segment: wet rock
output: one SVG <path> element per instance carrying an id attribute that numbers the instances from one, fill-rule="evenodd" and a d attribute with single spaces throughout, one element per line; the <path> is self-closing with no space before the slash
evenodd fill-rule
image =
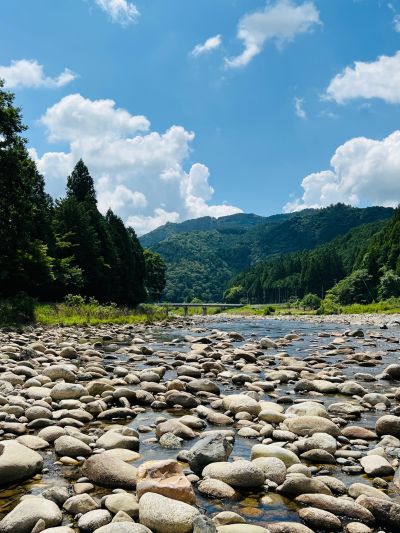
<path id="1" fill-rule="evenodd" d="M 377 404 L 381 403 L 385 404 L 386 407 L 390 407 L 391 403 L 389 399 L 385 395 L 378 393 L 369 393 L 363 396 L 363 402 L 367 403 L 373 406 L 377 405 Z"/>
<path id="2" fill-rule="evenodd" d="M 333 455 L 326 451 L 322 449 L 313 449 L 308 451 L 301 454 L 301 458 L 305 460 L 305 461 L 309 461 L 322 464 L 336 464 L 336 460 Z"/>
<path id="3" fill-rule="evenodd" d="M 235 496 L 236 492 L 231 486 L 224 482 L 217 479 L 205 479 L 198 484 L 198 490 L 201 494 L 205 494 L 207 496 L 215 498 L 232 498 Z"/>
<path id="4" fill-rule="evenodd" d="M 362 495 L 374 498 L 382 499 L 387 501 L 391 501 L 388 495 L 381 491 L 377 489 L 363 483 L 355 483 L 350 486 L 348 491 L 350 496 L 355 499 Z"/>
<path id="5" fill-rule="evenodd" d="M 216 434 L 212 434 L 197 442 L 188 452 L 188 460 L 190 469 L 194 472 L 201 473 L 207 465 L 216 462 L 222 462 L 227 461 L 233 449 L 233 445 L 221 434 L 217 433 Z"/>
<path id="6" fill-rule="evenodd" d="M 139 439 L 133 436 L 123 435 L 115 431 L 108 431 L 96 441 L 96 446 L 99 448 L 103 448 L 106 450 L 117 449 L 125 449 L 137 452 L 139 449 Z"/>
<path id="7" fill-rule="evenodd" d="M 352 381 L 346 381 L 345 383 L 338 385 L 338 391 L 342 394 L 352 396 L 354 395 L 363 396 L 367 393 L 366 389 L 359 384 L 359 383 Z"/>
<path id="8" fill-rule="evenodd" d="M 193 533 L 216 533 L 216 527 L 214 523 L 211 519 L 206 516 L 202 515 L 198 516 L 196 516 L 193 521 Z"/>
<path id="9" fill-rule="evenodd" d="M 169 498 L 178 500 L 192 505 L 197 501 L 190 481 L 186 478 L 181 468 L 177 462 L 171 459 L 166 460 L 150 461 L 141 464 L 137 473 L 137 496 L 139 500 L 147 492 L 157 493 Z"/>
<path id="10" fill-rule="evenodd" d="M 316 417 L 329 418 L 329 415 L 325 407 L 317 402 L 308 401 L 303 403 L 295 404 L 289 407 L 286 412 L 286 415 L 293 414 L 300 416 L 312 416 Z"/>
<path id="11" fill-rule="evenodd" d="M 60 379 L 64 379 L 65 382 L 70 383 L 74 383 L 76 379 L 74 373 L 67 366 L 63 365 L 52 365 L 52 366 L 45 368 L 42 373 L 45 376 L 49 377 L 53 381 Z"/>
<path id="12" fill-rule="evenodd" d="M 261 486 L 264 482 L 265 477 L 263 471 L 255 464 L 249 461 L 244 460 L 240 460 L 232 463 L 222 462 L 213 463 L 206 466 L 202 473 L 203 477 L 208 477 L 212 479 L 218 479 L 233 487 L 242 488 L 251 488 Z"/>
<path id="13" fill-rule="evenodd" d="M 330 531 L 333 530 L 338 530 L 342 529 L 342 525 L 338 517 L 333 514 L 323 510 L 311 507 L 307 507 L 309 508 L 302 509 L 298 512 L 300 519 L 304 521 L 308 525 L 312 528 L 316 530 L 326 529 Z"/>
<path id="14" fill-rule="evenodd" d="M 390 375 L 392 378 L 396 379 L 400 379 L 400 365 L 398 364 L 392 364 L 385 368 L 383 372 Z"/>
<path id="15" fill-rule="evenodd" d="M 344 516 L 348 518 L 353 518 L 364 522 L 371 525 L 375 523 L 374 515 L 364 507 L 354 502 L 343 499 L 321 494 L 303 494 L 295 498 L 296 503 L 307 505 L 330 512 L 337 516 Z"/>
<path id="16" fill-rule="evenodd" d="M 116 523 L 113 521 L 112 523 L 107 525 L 103 526 L 95 531 L 94 533 L 153 533 L 150 529 L 140 524 L 128 522 L 120 522 Z"/>
<path id="17" fill-rule="evenodd" d="M 358 522 L 350 522 L 350 523 L 346 525 L 345 530 L 346 533 L 371 533 L 372 529 L 365 525 Z"/>
<path id="18" fill-rule="evenodd" d="M 0 484 L 14 483 L 17 481 L 29 478 L 38 472 L 42 470 L 43 464 L 43 459 L 40 454 L 23 445 L 11 440 L 0 442 Z"/>
<path id="19" fill-rule="evenodd" d="M 161 495 L 149 492 L 143 495 L 139 503 L 139 511 L 140 523 L 144 525 L 154 532 L 159 533 L 190 533 L 193 529 L 193 522 L 195 517 L 200 515 L 199 511 L 195 508 L 185 503 L 167 498 Z"/>
<path id="20" fill-rule="evenodd" d="M 244 524 L 246 523 L 245 519 L 236 513 L 229 511 L 223 511 L 214 516 L 213 519 L 214 522 L 217 527 L 233 524 Z"/>
<path id="21" fill-rule="evenodd" d="M 42 498 L 32 497 L 22 501 L 9 513 L 3 519 L 0 523 L 0 533 L 30 533 L 38 521 L 41 519 L 45 522 L 46 528 L 56 526 L 62 522 L 62 515 L 60 510 L 54 502 Z"/>
<path id="22" fill-rule="evenodd" d="M 55 503 L 58 507 L 62 507 L 65 502 L 70 496 L 67 489 L 63 487 L 51 487 L 41 493 L 41 497 L 45 498 Z"/>
<path id="23" fill-rule="evenodd" d="M 79 399 L 81 396 L 88 395 L 88 390 L 81 385 L 70 383 L 57 383 L 50 391 L 50 395 L 53 399 L 57 400 L 72 399 Z"/>
<path id="24" fill-rule="evenodd" d="M 250 397 L 244 394 L 234 395 L 226 396 L 223 400 L 223 404 L 225 409 L 229 409 L 234 415 L 240 412 L 247 412 L 253 416 L 257 416 L 262 409 L 259 403 Z"/>
<path id="25" fill-rule="evenodd" d="M 186 388 L 190 393 L 195 394 L 198 392 L 203 391 L 218 395 L 220 394 L 220 390 L 217 384 L 212 381 L 208 379 L 196 379 L 186 384 Z"/>
<path id="26" fill-rule="evenodd" d="M 134 489 L 136 485 L 137 469 L 131 465 L 126 463 L 123 461 L 108 455 L 94 455 L 86 460 L 82 468 L 82 475 L 88 478 L 91 482 L 108 487 L 130 489 Z"/>
<path id="27" fill-rule="evenodd" d="M 391 415 L 385 415 L 376 421 L 375 429 L 376 433 L 380 436 L 385 435 L 390 435 L 396 437 L 400 437 L 400 417 L 395 416 Z"/>
<path id="28" fill-rule="evenodd" d="M 400 526 L 400 505 L 392 501 L 387 501 L 371 497 L 365 497 L 359 500 L 361 506 L 370 511 L 377 521 L 386 525 L 390 526 L 391 528 Z"/>
<path id="29" fill-rule="evenodd" d="M 347 493 L 347 486 L 340 480 L 332 476 L 326 475 L 320 475 L 322 476 L 318 476 L 318 479 L 324 483 L 331 491 L 333 494 L 338 495 L 343 495 Z"/>
<path id="30" fill-rule="evenodd" d="M 377 435 L 373 432 L 365 428 L 358 426 L 347 426 L 340 431 L 342 431 L 342 435 L 348 438 L 349 439 L 376 439 Z"/>
<path id="31" fill-rule="evenodd" d="M 330 495 L 332 494 L 329 488 L 321 481 L 317 478 L 310 478 L 303 476 L 305 477 L 287 477 L 283 484 L 276 489 L 278 493 L 287 494 L 293 496 L 297 496 L 301 494 L 323 494 Z"/>
<path id="32" fill-rule="evenodd" d="M 188 427 L 175 419 L 170 419 L 165 422 L 158 424 L 156 428 L 156 437 L 159 439 L 163 434 L 168 433 L 172 433 L 176 436 L 183 439 L 192 439 L 196 437 L 196 433 Z"/>
<path id="33" fill-rule="evenodd" d="M 268 524 L 268 530 L 272 533 L 310 533 L 313 531 L 305 525 L 295 522 L 276 522 Z"/>
<path id="34" fill-rule="evenodd" d="M 378 455 L 372 455 L 364 457 L 360 460 L 361 465 L 364 469 L 365 473 L 370 477 L 382 477 L 389 476 L 394 474 L 394 469 L 386 459 Z"/>
<path id="35" fill-rule="evenodd" d="M 182 447 L 181 443 L 182 439 L 176 436 L 172 433 L 164 433 L 159 440 L 159 444 L 162 448 L 173 449 L 178 449 Z"/>

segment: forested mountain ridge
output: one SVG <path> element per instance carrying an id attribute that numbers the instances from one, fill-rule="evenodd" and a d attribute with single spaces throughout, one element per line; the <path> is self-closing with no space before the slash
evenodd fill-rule
<path id="1" fill-rule="evenodd" d="M 391 218 L 394 209 L 381 207 L 355 208 L 342 204 L 338 204 L 322 209 L 308 210 L 293 214 L 290 218 L 263 222 L 252 228 L 223 228 L 212 231 L 195 231 L 174 235 L 163 241 L 151 246 L 151 250 L 160 254 L 167 265 L 167 282 L 163 295 L 166 301 L 189 301 L 195 297 L 207 301 L 221 301 L 223 293 L 229 280 L 244 269 L 271 258 L 277 257 L 283 254 L 306 249 L 313 249 L 318 245 L 330 241 L 337 236 L 346 234 L 352 228 L 368 223 Z"/>
<path id="2" fill-rule="evenodd" d="M 275 215 L 268 217 L 264 217 L 253 214 L 238 213 L 237 214 L 216 218 L 207 216 L 189 220 L 179 223 L 173 223 L 169 222 L 142 236 L 139 239 L 144 248 L 148 248 L 176 234 L 185 233 L 193 231 L 206 231 L 221 230 L 224 228 L 242 228 L 247 229 L 264 222 L 281 220 L 282 221 L 290 218 L 294 215 L 292 213 Z"/>
<path id="3" fill-rule="evenodd" d="M 296 295 L 301 299 L 308 293 L 316 294 L 321 297 L 338 282 L 347 276 L 352 272 L 355 263 L 364 255 L 365 251 L 380 232 L 386 231 L 390 224 L 390 220 L 385 219 L 361 225 L 350 230 L 347 234 L 338 236 L 328 243 L 321 244 L 311 250 L 304 250 L 283 255 L 274 259 L 268 260 L 245 270 L 228 282 L 228 289 L 225 294 L 226 300 L 239 303 L 242 297 L 254 303 L 272 303 L 285 301 Z"/>

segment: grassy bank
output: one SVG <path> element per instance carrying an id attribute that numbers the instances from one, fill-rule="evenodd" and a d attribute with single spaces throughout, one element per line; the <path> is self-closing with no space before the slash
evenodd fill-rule
<path id="1" fill-rule="evenodd" d="M 142 304 L 134 309 L 127 307 L 120 307 L 113 303 L 101 304 L 93 298 L 86 299 L 80 296 L 68 295 L 63 303 L 40 303 L 35 299 L 22 294 L 17 298 L 0 301 L 0 326 L 17 326 L 35 323 L 40 323 L 44 325 L 53 325 L 61 322 L 66 326 L 87 324 L 94 325 L 103 323 L 124 324 L 131 324 L 143 322 L 149 323 L 169 319 L 163 307 L 152 304 Z"/>

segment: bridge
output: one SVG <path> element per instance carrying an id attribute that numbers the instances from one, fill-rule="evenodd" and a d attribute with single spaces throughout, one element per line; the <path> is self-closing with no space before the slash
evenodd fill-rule
<path id="1" fill-rule="evenodd" d="M 203 315 L 206 316 L 208 308 L 219 308 L 222 310 L 233 308 L 241 308 L 244 306 L 241 304 L 237 304 L 215 303 L 211 303 L 207 304 L 203 303 L 173 303 L 165 302 L 159 304 L 167 307 L 167 314 L 168 312 L 168 307 L 175 308 L 175 309 L 183 307 L 184 311 L 184 317 L 188 316 L 188 311 L 189 307 L 195 308 L 199 307 L 203 309 Z"/>

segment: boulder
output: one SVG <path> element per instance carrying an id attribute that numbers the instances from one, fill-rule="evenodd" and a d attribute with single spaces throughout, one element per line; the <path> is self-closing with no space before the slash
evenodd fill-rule
<path id="1" fill-rule="evenodd" d="M 163 434 L 167 433 L 171 433 L 180 438 L 185 439 L 193 439 L 198 435 L 194 431 L 187 426 L 175 419 L 170 419 L 165 422 L 160 423 L 156 427 L 156 436 L 159 440 Z"/>
<path id="2" fill-rule="evenodd" d="M 359 500 L 361 506 L 370 512 L 371 512 L 374 517 L 378 523 L 382 523 L 390 527 L 390 529 L 400 527 L 400 505 L 392 501 L 388 501 L 371 497 L 364 497 Z"/>
<path id="3" fill-rule="evenodd" d="M 289 407 L 286 412 L 286 415 L 290 414 L 294 414 L 298 416 L 315 416 L 329 419 L 329 415 L 325 407 L 317 402 L 308 401 L 303 403 L 295 404 Z"/>
<path id="4" fill-rule="evenodd" d="M 333 514 L 323 510 L 311 507 L 310 507 L 299 510 L 298 512 L 299 518 L 303 521 L 308 525 L 315 530 L 327 529 L 329 531 L 342 529 L 342 525 L 338 517 Z"/>
<path id="5" fill-rule="evenodd" d="M 332 496 L 321 494 L 303 494 L 296 497 L 295 502 L 299 504 L 303 504 L 327 511 L 337 516 L 342 516 L 359 520 L 367 524 L 373 525 L 375 521 L 373 514 L 364 507 L 356 503 L 346 499 L 336 498 Z"/>
<path id="6" fill-rule="evenodd" d="M 186 388 L 190 393 L 195 394 L 198 392 L 203 391 L 211 393 L 216 395 L 220 395 L 220 390 L 217 384 L 212 381 L 208 379 L 196 379 L 187 383 Z"/>
<path id="7" fill-rule="evenodd" d="M 279 485 L 281 485 L 285 480 L 287 470 L 285 464 L 282 460 L 275 457 L 260 457 L 251 461 L 255 464 L 264 472 L 265 478 Z"/>
<path id="8" fill-rule="evenodd" d="M 375 429 L 376 433 L 380 436 L 385 435 L 390 435 L 396 437 L 400 437 L 400 417 L 395 416 L 391 415 L 386 415 L 379 418 L 376 422 Z"/>
<path id="9" fill-rule="evenodd" d="M 378 489 L 370 486 L 363 483 L 353 483 L 349 488 L 349 495 L 356 500 L 359 496 L 363 495 L 374 498 L 382 499 L 387 501 L 391 501 L 390 497 L 386 494 Z"/>
<path id="10" fill-rule="evenodd" d="M 264 482 L 265 477 L 263 472 L 257 465 L 252 462 L 244 460 L 240 460 L 232 463 L 224 462 L 220 462 L 212 463 L 205 467 L 202 474 L 203 477 L 208 477 L 212 479 L 218 479 L 233 487 L 242 488 L 251 488 L 261 486 Z"/>
<path id="11" fill-rule="evenodd" d="M 223 462 L 227 461 L 233 449 L 233 445 L 221 434 L 217 433 L 216 434 L 212 434 L 198 441 L 188 452 L 188 460 L 190 469 L 194 472 L 201 473 L 207 465 L 216 462 Z"/>
<path id="12" fill-rule="evenodd" d="M 82 475 L 88 478 L 91 482 L 108 487 L 128 489 L 132 490 L 136 487 L 137 469 L 131 465 L 126 463 L 123 461 L 109 455 L 101 455 L 94 455 L 86 460 L 82 468 Z"/>
<path id="13" fill-rule="evenodd" d="M 139 504 L 139 511 L 140 523 L 148 528 L 154 533 L 190 533 L 193 529 L 193 522 L 195 517 L 200 515 L 199 511 L 195 508 L 185 503 L 165 497 L 159 494 L 148 492 L 141 497 Z"/>
<path id="14" fill-rule="evenodd" d="M 197 501 L 190 481 L 186 478 L 182 470 L 177 461 L 170 459 L 165 460 L 151 461 L 146 462 L 139 466 L 137 474 L 137 496 L 139 500 L 146 493 L 150 492 L 160 494 L 166 497 L 184 502 L 192 505 Z"/>
<path id="15" fill-rule="evenodd" d="M 84 493 L 84 494 L 75 495 L 65 501 L 63 508 L 68 512 L 73 515 L 82 513 L 83 514 L 94 510 L 99 508 L 99 506 L 95 500 L 88 494 Z"/>
<path id="16" fill-rule="evenodd" d="M 299 464 L 300 461 L 296 454 L 289 450 L 278 446 L 270 445 L 257 444 L 252 447 L 251 454 L 251 461 L 260 457 L 275 457 L 283 461 L 287 468 L 295 464 Z"/>
<path id="17" fill-rule="evenodd" d="M 346 382 L 338 385 L 338 390 L 341 394 L 346 395 L 352 396 L 354 395 L 363 396 L 367 393 L 366 389 L 359 384 L 359 383 L 352 381 L 346 381 Z"/>
<path id="18" fill-rule="evenodd" d="M 360 459 L 361 466 L 363 467 L 366 474 L 370 477 L 381 477 L 390 476 L 394 474 L 394 469 L 391 465 L 385 458 L 378 455 L 370 455 Z"/>
<path id="19" fill-rule="evenodd" d="M 88 390 L 81 385 L 72 383 L 58 383 L 47 393 L 55 400 L 74 399 L 78 399 L 83 396 L 88 395 Z"/>
<path id="20" fill-rule="evenodd" d="M 287 419 L 284 423 L 288 426 L 289 430 L 298 435 L 305 436 L 313 435 L 315 433 L 326 433 L 334 437 L 341 436 L 341 430 L 330 420 L 317 416 L 301 416 L 295 418 Z"/>
<path id="21" fill-rule="evenodd" d="M 82 515 L 78 522 L 78 527 L 81 533 L 91 533 L 101 527 L 108 524 L 112 521 L 112 517 L 108 510 L 98 509 L 86 513 Z"/>
<path id="22" fill-rule="evenodd" d="M 92 454 L 92 449 L 86 444 L 80 440 L 76 438 L 69 436 L 62 436 L 54 441 L 55 451 L 58 455 L 71 457 L 88 456 Z"/>
<path id="23" fill-rule="evenodd" d="M 108 510 L 115 514 L 122 511 L 132 518 L 138 518 L 139 514 L 139 505 L 137 500 L 135 496 L 131 494 L 125 492 L 123 493 L 112 494 L 107 497 L 104 504 Z"/>
<path id="24" fill-rule="evenodd" d="M 12 440 L 9 440 L 0 442 L 0 485 L 8 484 L 28 478 L 41 471 L 43 466 L 43 459 L 41 455 L 27 447 Z"/>
<path id="25" fill-rule="evenodd" d="M 232 498 L 235 496 L 236 492 L 231 486 L 224 482 L 217 479 L 205 479 L 198 484 L 198 490 L 201 494 L 205 494 L 207 496 L 219 499 L 226 498 Z"/>
<path id="26" fill-rule="evenodd" d="M 43 520 L 46 528 L 50 528 L 61 523 L 62 519 L 62 513 L 55 503 L 47 499 L 36 497 L 31 497 L 22 501 L 10 512 L 6 515 L 0 523 L 0 533 L 30 533 L 39 520 Z"/>
<path id="27" fill-rule="evenodd" d="M 282 485 L 276 489 L 278 493 L 290 495 L 293 497 L 302 494 L 323 494 L 330 495 L 332 494 L 329 488 L 321 481 L 317 478 L 309 478 L 305 476 L 298 477 L 294 477 L 288 476 Z"/>
<path id="28" fill-rule="evenodd" d="M 96 446 L 99 448 L 104 448 L 105 450 L 118 449 L 125 449 L 137 452 L 139 449 L 139 439 L 133 436 L 123 435 L 115 431 L 109 430 L 96 441 Z"/>

